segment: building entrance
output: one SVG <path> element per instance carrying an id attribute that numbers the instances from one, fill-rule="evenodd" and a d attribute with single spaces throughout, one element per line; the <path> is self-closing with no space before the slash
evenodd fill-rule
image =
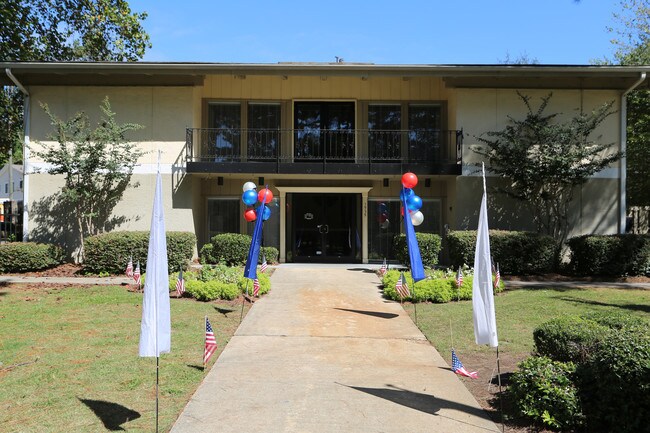
<path id="1" fill-rule="evenodd" d="M 291 252 L 291 261 L 298 262 L 329 262 L 352 263 L 361 261 L 361 237 L 359 213 L 361 194 L 311 193 L 288 193 L 291 212 L 291 216 L 288 222 L 289 244 L 287 250 Z"/>

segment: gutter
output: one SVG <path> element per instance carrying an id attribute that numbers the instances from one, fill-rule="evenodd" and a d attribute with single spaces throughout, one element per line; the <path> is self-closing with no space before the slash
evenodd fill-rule
<path id="1" fill-rule="evenodd" d="M 619 217 L 619 234 L 624 234 L 626 230 L 626 194 L 627 172 L 627 158 L 626 154 L 627 134 L 627 95 L 644 82 L 646 78 L 646 72 L 642 72 L 639 79 L 621 95 L 620 124 L 620 149 L 623 156 L 621 157 L 620 164 Z"/>
<path id="2" fill-rule="evenodd" d="M 30 136 L 30 127 L 31 123 L 30 118 L 30 95 L 28 91 L 18 80 L 12 73 L 10 68 L 6 68 L 5 72 L 8 77 L 20 90 L 25 95 L 23 116 L 24 124 L 23 162 L 23 242 L 29 241 L 29 233 L 29 172 L 28 168 Z"/>

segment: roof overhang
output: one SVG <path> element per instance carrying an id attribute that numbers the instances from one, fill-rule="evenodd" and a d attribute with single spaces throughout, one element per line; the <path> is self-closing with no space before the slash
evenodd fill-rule
<path id="1" fill-rule="evenodd" d="M 650 66 L 595 66 L 573 65 L 379 65 L 363 63 L 288 63 L 266 64 L 216 63 L 94 62 L 1 62 L 0 85 L 14 85 L 5 72 L 7 68 L 24 86 L 45 85 L 78 86 L 102 85 L 109 86 L 200 86 L 207 75 L 222 75 L 245 76 L 249 75 L 302 76 L 354 76 L 363 78 L 380 77 L 400 77 L 406 79 L 414 77 L 440 77 L 449 88 L 519 88 L 627 89 L 637 81 L 641 73 L 650 71 Z M 649 88 L 649 80 L 642 84 L 642 88 Z"/>

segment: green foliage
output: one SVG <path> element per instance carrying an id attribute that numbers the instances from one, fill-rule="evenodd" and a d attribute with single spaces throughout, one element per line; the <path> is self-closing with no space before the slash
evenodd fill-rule
<path id="1" fill-rule="evenodd" d="M 199 254 L 199 260 L 201 264 L 215 264 L 219 262 L 216 259 L 213 254 L 214 252 L 214 245 L 211 243 L 207 243 L 201 247 Z"/>
<path id="2" fill-rule="evenodd" d="M 178 279 L 179 272 L 174 272 L 169 275 L 169 292 L 176 292 L 176 286 Z M 183 278 L 186 284 L 190 281 L 196 281 L 198 277 L 195 272 L 183 272 Z"/>
<path id="3" fill-rule="evenodd" d="M 62 251 L 59 247 L 52 245 L 27 242 L 23 243 L 8 243 L 0 244 L 0 273 L 13 272 L 26 272 L 49 268 L 61 263 L 63 256 Z"/>
<path id="4" fill-rule="evenodd" d="M 641 327 L 623 328 L 608 334 L 599 348 L 583 365 L 578 366 L 578 382 L 584 410 L 587 420 L 588 431 L 599 432 L 618 432 L 627 433 L 647 431 L 647 421 L 650 416 L 650 336 L 647 322 Z"/>
<path id="5" fill-rule="evenodd" d="M 266 258 L 268 264 L 277 263 L 278 263 L 279 252 L 277 248 L 269 246 L 265 247 L 262 247 L 260 253 L 259 259 L 259 263 L 261 263 L 262 259 L 262 254 L 264 254 Z"/>
<path id="6" fill-rule="evenodd" d="M 144 231 L 116 231 L 90 237 L 86 240 L 86 253 L 84 263 L 84 271 L 89 273 L 98 274 L 103 271 L 112 274 L 119 274 L 123 273 L 131 256 L 135 266 L 139 260 L 143 272 L 146 270 L 149 238 L 150 234 Z M 168 267 L 170 272 L 175 272 L 181 267 L 185 270 L 193 255 L 196 238 L 194 234 L 189 232 L 166 232 Z"/>
<path id="7" fill-rule="evenodd" d="M 225 233 L 214 236 L 211 241 L 213 245 L 212 256 L 216 263 L 223 262 L 232 266 L 240 266 L 245 265 L 252 238 L 249 235 L 236 233 Z"/>
<path id="8" fill-rule="evenodd" d="M 411 296 L 403 299 L 413 302 L 422 302 L 445 303 L 457 300 L 468 300 L 472 299 L 473 275 L 473 271 L 466 268 L 463 272 L 463 282 L 459 290 L 456 283 L 456 273 L 452 270 L 443 271 L 441 270 L 427 270 L 425 279 L 414 284 L 410 272 L 404 272 Z M 400 297 L 395 288 L 398 279 L 402 271 L 394 270 L 389 270 L 382 278 L 383 290 L 384 296 L 389 299 L 400 301 Z M 496 291 L 500 292 L 504 290 L 504 285 L 502 281 Z"/>
<path id="9" fill-rule="evenodd" d="M 574 187 L 584 183 L 591 176 L 619 160 L 623 154 L 610 150 L 611 143 L 598 143 L 592 137 L 595 130 L 612 114 L 612 101 L 589 113 L 582 113 L 566 121 L 559 121 L 559 113 L 549 114 L 544 113 L 552 94 L 542 98 L 538 109 L 532 108 L 531 97 L 516 92 L 528 111 L 525 118 L 521 120 L 508 116 L 509 123 L 502 131 L 490 131 L 477 138 L 481 144 L 472 148 L 474 152 L 488 159 L 491 171 L 497 175 L 508 179 L 511 184 L 498 190 L 530 207 L 538 232 L 548 234 L 560 242 L 565 239 L 568 228 L 568 209 Z"/>
<path id="10" fill-rule="evenodd" d="M 269 276 L 264 273 L 257 272 L 257 277 L 259 281 L 260 285 L 259 294 L 260 296 L 269 292 L 271 287 L 270 279 Z M 251 279 L 245 278 L 240 272 L 240 277 L 237 284 L 239 289 L 241 293 L 246 293 L 248 287 L 248 294 L 252 296 L 253 290 L 253 283 Z"/>
<path id="11" fill-rule="evenodd" d="M 519 369 L 512 375 L 507 392 L 513 400 L 520 415 L 530 419 L 536 423 L 548 427 L 565 431 L 581 427 L 584 423 L 584 417 L 582 413 L 578 391 L 573 381 L 576 368 L 575 364 L 554 361 L 546 357 L 531 357 L 519 364 Z"/>
<path id="12" fill-rule="evenodd" d="M 589 235 L 572 238 L 567 241 L 571 251 L 571 258 L 570 269 L 579 275 L 614 276 L 639 275 L 650 275 L 650 235 L 624 234 L 626 235 Z"/>
<path id="13" fill-rule="evenodd" d="M 215 265 L 204 265 L 199 272 L 198 278 L 202 281 L 207 282 L 213 280 L 217 280 L 225 283 L 234 284 L 238 283 L 239 279 L 243 273 L 242 269 L 237 267 L 229 267 L 222 263 Z"/>
<path id="14" fill-rule="evenodd" d="M 416 237 L 420 251 L 422 262 L 425 267 L 433 268 L 438 262 L 439 255 L 441 248 L 441 238 L 438 234 L 422 233 L 416 233 Z M 406 241 L 406 236 L 403 234 L 399 234 L 394 237 L 395 250 L 396 259 L 406 266 L 410 262 Z"/>
<path id="15" fill-rule="evenodd" d="M 76 229 L 81 240 L 80 261 L 83 261 L 85 237 L 107 231 L 125 221 L 125 217 L 118 217 L 111 213 L 122 197 L 125 190 L 130 184 L 131 176 L 138 159 L 144 152 L 139 148 L 138 143 L 128 140 L 126 136 L 130 131 L 141 129 L 140 125 L 130 123 L 118 124 L 107 97 L 100 106 L 103 116 L 98 125 L 92 130 L 88 114 L 80 112 L 65 122 L 52 113 L 46 104 L 41 104 L 51 121 L 54 131 L 49 137 L 54 143 L 39 143 L 42 147 L 35 149 L 34 154 L 48 164 L 47 173 L 64 175 L 65 185 L 59 193 L 60 207 L 66 206 L 71 209 L 76 220 Z"/>
<path id="16" fill-rule="evenodd" d="M 556 261 L 556 244 L 552 237 L 535 233 L 526 232 L 490 230 L 491 253 L 495 264 L 499 264 L 500 271 L 511 275 L 534 274 L 545 273 L 551 271 Z M 447 245 L 451 267 L 456 269 L 460 266 L 467 265 L 473 265 L 474 259 L 477 231 L 450 231 L 447 236 Z"/>
<path id="17" fill-rule="evenodd" d="M 583 362 L 591 356 L 601 343 L 605 335 L 609 332 L 609 328 L 595 321 L 575 316 L 563 316 L 544 323 L 534 330 L 533 335 L 536 351 L 539 355 L 548 357 L 556 361 L 565 362 Z"/>
<path id="18" fill-rule="evenodd" d="M 215 280 L 207 281 L 193 280 L 186 283 L 186 293 L 200 301 L 212 301 L 218 299 L 232 300 L 236 298 L 240 293 L 239 289 L 236 284 L 226 283 Z"/>

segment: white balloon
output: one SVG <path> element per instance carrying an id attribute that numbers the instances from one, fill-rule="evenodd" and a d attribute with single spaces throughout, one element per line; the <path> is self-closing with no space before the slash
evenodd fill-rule
<path id="1" fill-rule="evenodd" d="M 419 211 L 411 213 L 411 220 L 413 225 L 415 226 L 419 226 L 424 220 L 424 216 L 421 211 Z"/>
<path id="2" fill-rule="evenodd" d="M 250 182 L 246 182 L 243 186 L 243 190 L 244 192 L 250 190 L 256 189 L 257 185 L 256 187 L 255 183 L 248 181 Z"/>

